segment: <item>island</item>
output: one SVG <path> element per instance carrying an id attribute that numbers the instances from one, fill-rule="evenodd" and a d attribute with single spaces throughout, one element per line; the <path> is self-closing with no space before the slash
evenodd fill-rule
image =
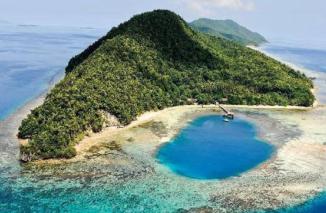
<path id="1" fill-rule="evenodd" d="M 90 46 L 84 51 L 71 59 L 66 69 L 66 75 L 47 95 L 42 105 L 36 108 L 23 120 L 19 130 L 18 137 L 28 142 L 20 146 L 22 160 L 27 161 L 55 158 L 73 158 L 76 154 L 75 146 L 89 131 L 100 132 L 105 126 L 116 125 L 122 126 L 128 124 L 145 112 L 159 110 L 169 107 L 190 104 L 212 104 L 223 99 L 227 104 L 242 105 L 276 105 L 311 106 L 315 99 L 311 91 L 313 86 L 312 81 L 303 74 L 259 52 L 246 47 L 236 42 L 195 31 L 179 16 L 171 11 L 163 10 L 156 10 L 138 15 L 114 28 L 106 35 Z"/>
<path id="2" fill-rule="evenodd" d="M 243 45 L 250 45 L 257 46 L 262 44 L 268 42 L 263 36 L 258 33 L 253 32 L 245 27 L 240 25 L 234 21 L 229 19 L 225 20 L 215 20 L 206 18 L 202 18 L 189 23 L 189 24 L 194 30 L 208 34 L 213 36 L 218 37 L 237 42 Z"/>

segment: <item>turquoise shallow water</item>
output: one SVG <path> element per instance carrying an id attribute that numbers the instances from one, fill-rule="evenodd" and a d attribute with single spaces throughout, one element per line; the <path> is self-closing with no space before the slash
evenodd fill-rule
<path id="1" fill-rule="evenodd" d="M 184 129 L 178 135 L 175 139 L 162 146 L 158 152 L 157 157 L 161 163 L 165 165 L 178 174 L 197 179 L 223 179 L 228 177 L 235 176 L 256 166 L 269 158 L 273 152 L 273 146 L 257 139 L 255 127 L 251 124 L 239 118 L 229 122 L 224 122 L 222 116 L 213 115 L 211 116 L 204 116 L 194 120 Z"/>

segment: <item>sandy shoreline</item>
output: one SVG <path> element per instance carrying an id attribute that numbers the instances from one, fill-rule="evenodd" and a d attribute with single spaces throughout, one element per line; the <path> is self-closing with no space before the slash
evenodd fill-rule
<path id="1" fill-rule="evenodd" d="M 88 149 L 98 141 L 100 141 L 112 134 L 116 134 L 122 131 L 127 130 L 136 126 L 143 124 L 152 120 L 156 117 L 163 117 L 167 112 L 172 111 L 177 111 L 182 114 L 183 113 L 189 113 L 197 111 L 205 112 L 206 111 L 221 111 L 217 105 L 212 104 L 210 105 L 186 105 L 167 108 L 159 111 L 151 111 L 147 112 L 136 118 L 136 120 L 132 122 L 128 125 L 124 127 L 120 128 L 115 126 L 111 127 L 107 127 L 103 129 L 100 133 L 89 133 L 89 136 L 85 136 L 83 140 L 78 143 L 75 147 L 77 152 L 75 159 L 78 159 L 78 155 Z M 36 99 L 27 104 L 19 110 L 15 114 L 4 121 L 3 123 L 15 123 L 16 129 L 17 129 L 21 121 L 30 111 L 32 109 L 42 104 L 45 97 L 46 93 L 44 93 Z M 256 105 L 234 105 L 224 104 L 223 106 L 229 109 L 256 109 L 285 110 L 310 110 L 318 106 L 316 103 L 313 107 L 290 106 L 278 106 Z M 43 160 L 40 162 L 53 162 L 62 161 L 61 159 L 59 160 L 51 159 L 53 160 Z M 27 140 L 19 140 L 19 144 L 23 145 L 27 143 Z M 18 131 L 12 132 L 12 136 L 17 135 Z M 1 122 L 0 124 L 0 130 L 1 128 Z M 11 129 L 15 129 L 12 126 Z"/>
<path id="2" fill-rule="evenodd" d="M 206 113 L 207 114 L 215 113 L 222 114 L 222 112 L 217 105 L 211 104 L 213 105 L 186 105 L 167 108 L 159 111 L 153 111 L 147 112 L 136 118 L 137 119 L 126 126 L 121 128 L 115 126 L 109 127 L 104 128 L 101 132 L 97 133 L 89 133 L 89 135 L 84 137 L 75 147 L 77 152 L 77 156 L 75 158 L 66 160 L 61 159 L 57 160 L 55 159 L 36 161 L 39 163 L 59 163 L 63 161 L 67 161 L 67 162 L 79 160 L 81 155 L 85 154 L 85 152 L 93 146 L 98 144 L 110 137 L 141 125 L 155 120 L 159 118 L 161 122 L 163 122 L 170 126 L 176 125 L 176 118 L 188 114 L 192 114 L 191 119 L 185 119 L 190 122 L 194 118 Z M 286 106 L 276 106 L 254 105 L 251 106 L 247 105 L 230 105 L 226 104 L 222 105 L 229 110 L 287 110 L 295 110 L 306 111 L 311 110 L 316 107 Z M 37 106 L 41 104 L 44 97 L 40 96 L 37 101 L 33 102 L 20 110 L 18 114 L 20 118 L 28 111 L 29 107 Z M 161 139 L 161 141 L 167 141 L 171 139 L 178 131 L 173 131 L 164 138 Z M 20 144 L 25 144 L 27 140 L 19 140 Z M 183 120 L 179 123 L 183 123 L 182 127 L 187 123 Z M 172 112 L 175 116 L 166 116 Z M 10 120 L 18 119 L 14 115 Z"/>
<path id="3" fill-rule="evenodd" d="M 157 118 L 165 117 L 165 119 L 161 121 L 169 125 L 173 125 L 176 120 L 166 115 L 170 112 L 177 114 L 195 114 L 191 117 L 196 117 L 197 114 L 204 113 L 213 113 L 215 110 L 217 114 L 221 114 L 221 111 L 217 105 L 185 105 L 183 106 L 179 106 L 167 108 L 159 111 L 153 111 L 147 112 L 140 116 L 134 121 L 130 124 L 125 127 L 121 128 L 115 127 L 109 127 L 104 129 L 99 133 L 91 133 L 91 135 L 84 138 L 76 147 L 77 153 L 81 153 L 85 151 L 92 146 L 97 142 L 102 140 L 113 134 L 117 134 L 118 133 L 154 120 Z M 242 105 L 222 105 L 230 110 L 243 109 L 259 109 L 282 110 L 310 110 L 314 108 L 312 107 L 288 106 L 268 106 L 258 105 L 254 106 Z M 176 133 L 172 133 L 169 137 L 164 138 L 167 142 Z"/>

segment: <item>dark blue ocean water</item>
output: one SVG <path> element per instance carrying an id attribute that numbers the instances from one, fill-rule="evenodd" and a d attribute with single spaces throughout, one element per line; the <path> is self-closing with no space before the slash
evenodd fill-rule
<path id="1" fill-rule="evenodd" d="M 70 58 L 88 46 L 104 33 L 100 31 L 92 29 L 43 27 L 33 26 L 16 26 L 6 25 L 0 27 L 0 118 L 1 121 L 11 113 L 28 101 L 39 95 L 47 89 L 51 81 L 54 77 L 64 73 L 64 68 Z"/>
<path id="2" fill-rule="evenodd" d="M 321 72 L 326 72 L 326 50 L 318 49 L 310 49 L 299 47 L 293 47 L 293 45 L 286 44 L 278 42 L 274 43 L 268 43 L 262 46 L 262 49 L 267 52 L 273 55 L 275 55 L 283 59 L 284 60 L 295 64 L 311 70 Z"/>
<path id="3" fill-rule="evenodd" d="M 157 157 L 161 163 L 165 165 L 178 174 L 197 179 L 221 179 L 238 175 L 245 171 L 251 169 L 269 158 L 273 152 L 273 146 L 262 141 L 256 138 L 256 129 L 252 124 L 240 119 L 236 119 L 230 122 L 224 122 L 222 116 L 214 115 L 200 117 L 193 121 L 177 135 L 175 139 L 162 146 L 157 153 Z"/>

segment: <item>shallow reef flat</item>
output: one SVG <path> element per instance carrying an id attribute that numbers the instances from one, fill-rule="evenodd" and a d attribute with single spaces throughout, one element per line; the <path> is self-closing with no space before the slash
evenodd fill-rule
<path id="1" fill-rule="evenodd" d="M 323 190 L 326 186 L 325 168 L 326 158 L 326 134 L 322 125 L 326 119 L 326 107 L 320 107 L 309 109 L 292 110 L 284 109 L 260 109 L 237 107 L 230 108 L 239 117 L 256 125 L 258 130 L 258 137 L 278 147 L 272 158 L 255 168 L 238 176 L 220 180 L 197 180 L 177 175 L 159 163 L 155 157 L 157 151 L 160 146 L 171 139 L 189 122 L 199 116 L 219 113 L 214 106 L 184 106 L 165 109 L 163 111 L 147 113 L 127 127 L 123 128 L 107 128 L 102 133 L 91 135 L 83 140 L 78 147 L 78 157 L 68 160 L 57 160 L 41 161 L 24 165 L 18 172 L 7 173 L 10 181 L 1 181 L 4 186 L 4 191 L 19 200 L 26 206 L 32 210 L 44 210 L 44 204 L 50 203 L 49 209 L 53 210 L 78 211 L 78 210 L 124 212 L 132 209 L 135 212 L 196 212 L 200 211 L 213 212 L 239 212 L 265 209 L 276 209 L 302 203 Z M 14 203 L 5 203 L 1 200 L 0 208 L 9 210 L 17 208 Z M 81 207 L 80 203 L 87 203 L 86 207 Z M 42 195 L 42 200 L 34 199 Z"/>

